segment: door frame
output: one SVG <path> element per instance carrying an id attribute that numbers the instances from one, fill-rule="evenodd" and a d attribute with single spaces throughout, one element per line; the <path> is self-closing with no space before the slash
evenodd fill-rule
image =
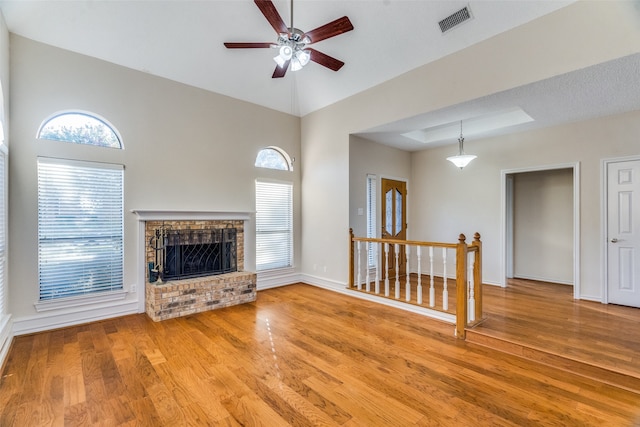
<path id="1" fill-rule="evenodd" d="M 580 299 L 580 191 L 580 162 L 568 163 L 501 170 L 501 204 L 500 249 L 501 253 L 500 262 L 501 266 L 500 268 L 501 274 L 499 286 L 506 287 L 508 274 L 512 272 L 512 265 L 507 264 L 512 261 L 512 256 L 508 252 L 507 248 L 512 247 L 512 229 L 510 228 L 512 209 L 513 195 L 509 180 L 509 176 L 514 174 L 562 169 L 572 169 L 573 173 L 573 283 L 573 295 L 574 299 Z"/>
<path id="2" fill-rule="evenodd" d="M 601 263 L 602 303 L 609 304 L 608 285 L 608 224 L 608 167 L 610 164 L 628 161 L 640 161 L 640 155 L 601 159 L 601 198 L 600 202 L 601 208 L 601 235 L 600 239 L 601 255 Z"/>

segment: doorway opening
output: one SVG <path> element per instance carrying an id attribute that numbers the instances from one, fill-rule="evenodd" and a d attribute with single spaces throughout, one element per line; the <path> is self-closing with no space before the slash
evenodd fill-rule
<path id="1" fill-rule="evenodd" d="M 501 225 L 502 237 L 501 241 L 502 287 L 506 287 L 508 278 L 518 277 L 573 285 L 574 298 L 579 299 L 580 292 L 579 219 L 579 197 L 580 193 L 579 180 L 579 163 L 572 163 L 548 166 L 503 170 L 501 174 Z M 532 193 L 530 201 L 526 196 L 528 189 L 534 188 L 549 178 L 552 182 L 541 196 Z M 555 208 L 564 209 L 565 215 L 562 220 L 553 217 Z M 555 184 L 553 180 L 557 178 L 565 184 Z M 536 197 L 543 197 L 547 200 L 536 200 Z M 557 190 L 558 185 L 566 188 Z M 560 258 L 557 254 L 563 254 Z"/>

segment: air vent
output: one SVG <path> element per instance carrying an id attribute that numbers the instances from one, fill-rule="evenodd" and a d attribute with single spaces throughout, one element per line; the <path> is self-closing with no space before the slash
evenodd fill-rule
<path id="1" fill-rule="evenodd" d="M 456 26 L 472 18 L 470 11 L 468 7 L 465 7 L 456 12 L 440 21 L 439 24 L 442 34 L 450 30 Z"/>

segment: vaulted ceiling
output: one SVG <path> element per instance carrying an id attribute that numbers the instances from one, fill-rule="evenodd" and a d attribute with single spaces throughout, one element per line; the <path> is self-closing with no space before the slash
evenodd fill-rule
<path id="1" fill-rule="evenodd" d="M 271 79 L 275 66 L 273 49 L 225 49 L 223 42 L 275 42 L 278 36 L 252 0 L 150 0 L 144 1 L 110 0 L 43 1 L 1 0 L 0 7 L 11 32 L 44 43 L 291 114 L 303 116 L 428 63 L 569 5 L 572 1 L 426 0 L 295 0 L 293 6 L 294 26 L 306 32 L 345 15 L 351 20 L 355 30 L 318 42 L 314 48 L 345 62 L 344 67 L 335 72 L 312 62 L 300 71 L 287 73 L 284 78 Z M 421 140 L 425 128 L 442 133 L 444 128 L 459 132 L 452 124 L 478 107 L 477 103 L 443 111 L 429 117 L 412 118 L 384 127 L 362 132 L 365 137 L 412 151 L 425 148 L 434 144 L 455 142 L 455 135 L 430 143 Z M 560 81 L 549 82 L 507 94 L 504 98 L 479 100 L 492 126 L 517 105 L 508 99 L 525 96 L 535 105 L 547 90 L 556 90 Z M 466 5 L 471 11 L 471 19 L 444 34 L 437 23 Z M 583 99 L 576 99 L 576 104 L 568 109 L 572 115 L 555 120 L 573 120 L 605 112 L 579 111 Z M 291 1 L 273 0 L 274 5 L 288 26 L 291 21 Z M 585 76 L 565 77 L 569 83 L 581 87 L 608 70 L 602 69 Z M 538 123 L 552 123 L 543 117 L 533 117 L 535 123 L 525 122 L 518 125 L 531 127 Z M 634 63 L 609 65 L 624 74 L 620 67 L 638 67 L 637 57 Z M 635 99 L 628 102 L 624 109 L 640 108 Z M 475 125 L 483 127 L 480 116 Z"/>

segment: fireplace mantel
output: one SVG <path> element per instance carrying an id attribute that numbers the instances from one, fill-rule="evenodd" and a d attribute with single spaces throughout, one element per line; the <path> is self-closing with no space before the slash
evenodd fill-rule
<path id="1" fill-rule="evenodd" d="M 135 209 L 130 211 L 137 215 L 140 221 L 159 221 L 163 220 L 167 221 L 188 220 L 240 220 L 247 221 L 251 219 L 252 212 L 238 212 L 216 211 L 187 211 L 165 210 L 149 210 Z"/>

